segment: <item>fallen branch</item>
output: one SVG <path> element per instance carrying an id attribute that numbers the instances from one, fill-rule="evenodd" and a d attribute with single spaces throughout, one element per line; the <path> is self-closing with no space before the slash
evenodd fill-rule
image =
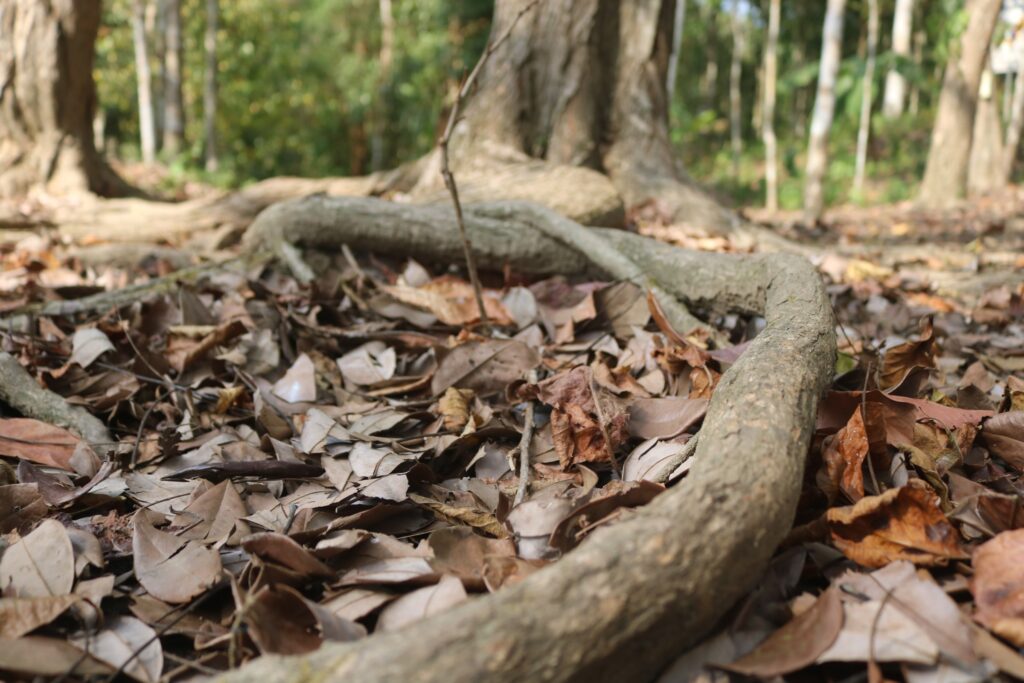
<path id="1" fill-rule="evenodd" d="M 11 354 L 0 351 L 0 400 L 16 410 L 24 416 L 36 419 L 49 424 L 71 429 L 89 443 L 106 450 L 115 442 L 102 421 L 92 415 L 84 408 L 70 404 L 61 396 L 39 385 Z"/>
<path id="2" fill-rule="evenodd" d="M 818 274 L 804 258 L 783 254 L 740 257 L 689 252 L 619 230 L 593 231 L 645 271 L 666 292 L 697 306 L 765 315 L 766 327 L 721 379 L 705 417 L 692 468 L 684 480 L 627 519 L 597 531 L 559 561 L 519 583 L 393 633 L 378 634 L 359 642 L 327 645 L 301 658 L 262 657 L 221 680 L 312 681 L 487 681 L 650 680 L 666 663 L 709 631 L 732 604 L 753 585 L 792 525 L 818 400 L 831 376 L 836 352 L 831 306 Z M 401 206 L 379 201 L 319 197 L 272 206 L 251 226 L 244 240 L 252 248 L 282 240 L 308 248 L 338 249 L 341 244 L 443 262 L 457 260 L 462 247 L 452 217 L 427 206 Z M 480 265 L 497 269 L 507 264 L 521 272 L 575 274 L 598 271 L 587 257 L 532 224 L 528 205 L 506 203 L 466 209 L 467 227 Z"/>

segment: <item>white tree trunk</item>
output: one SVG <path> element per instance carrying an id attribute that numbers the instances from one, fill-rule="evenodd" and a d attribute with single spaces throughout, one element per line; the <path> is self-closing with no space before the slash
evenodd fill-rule
<path id="1" fill-rule="evenodd" d="M 204 41 L 205 57 L 204 90 L 204 125 L 205 147 L 205 167 L 207 171 L 214 172 L 219 168 L 216 133 L 217 89 L 217 46 L 218 0 L 206 0 L 206 28 Z"/>
<path id="2" fill-rule="evenodd" d="M 892 41 L 892 52 L 894 56 L 906 58 L 910 56 L 914 5 L 914 0 L 896 0 L 893 20 Z M 895 65 L 888 72 L 886 78 L 883 105 L 883 114 L 888 118 L 898 117 L 903 113 L 907 87 L 906 79 Z"/>
<path id="3" fill-rule="evenodd" d="M 859 195 L 863 191 L 871 117 L 873 86 L 879 30 L 879 19 L 878 0 L 868 0 L 868 20 L 867 53 L 862 89 L 862 96 L 857 143 L 853 192 Z"/>
<path id="4" fill-rule="evenodd" d="M 152 93 L 152 80 L 147 51 L 145 24 L 145 4 L 143 0 L 133 0 L 132 25 L 134 54 L 136 68 L 141 152 L 143 163 L 150 164 L 155 161 L 156 143 L 155 123 Z"/>
<path id="5" fill-rule="evenodd" d="M 686 0 L 677 0 L 675 9 L 672 45 L 666 79 L 666 99 L 670 112 L 673 99 L 678 70 L 678 64 L 681 52 L 681 48 L 685 24 Z"/>
<path id="6" fill-rule="evenodd" d="M 184 127 L 182 81 L 183 48 L 181 26 L 181 0 L 166 0 L 166 16 L 165 37 L 166 43 L 164 68 L 164 114 L 163 145 L 166 152 L 174 156 L 180 151 L 184 136 Z"/>
<path id="7" fill-rule="evenodd" d="M 840 62 L 845 0 L 828 0 L 823 27 L 822 47 L 817 90 L 810 129 L 804 192 L 804 210 L 808 218 L 815 220 L 821 217 L 824 207 L 824 182 L 828 161 L 827 145 L 835 111 L 835 88 Z"/>
<path id="8" fill-rule="evenodd" d="M 742 55 L 744 47 L 744 34 L 740 15 L 739 0 L 733 0 L 731 21 L 733 42 L 730 69 L 730 122 L 733 177 L 738 180 L 740 173 L 740 164 L 742 152 L 742 102 L 741 89 L 742 67 Z"/>
<path id="9" fill-rule="evenodd" d="M 1002 178 L 1003 186 L 1010 183 L 1024 125 L 1024 78 L 1024 74 L 1017 73 L 1015 77 L 1010 117 L 1007 127 L 1002 168 Z M 1018 64 L 1024 62 L 1024 55 L 1019 55 Z"/>
<path id="10" fill-rule="evenodd" d="M 991 193 L 1001 188 L 1003 183 L 1003 169 L 1005 156 L 999 109 L 995 92 L 995 79 L 991 70 L 986 68 L 983 73 L 979 90 L 968 169 L 968 191 L 971 196 L 979 196 Z"/>
<path id="11" fill-rule="evenodd" d="M 765 48 L 764 69 L 763 137 L 765 150 L 766 209 L 773 211 L 778 210 L 778 175 L 777 142 L 774 126 L 777 84 L 778 60 L 778 42 L 780 26 L 781 0 L 770 0 L 768 30 Z"/>

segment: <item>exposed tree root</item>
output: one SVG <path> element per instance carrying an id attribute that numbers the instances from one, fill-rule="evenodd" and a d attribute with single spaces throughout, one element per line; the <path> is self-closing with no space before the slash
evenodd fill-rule
<path id="1" fill-rule="evenodd" d="M 670 293 L 696 306 L 764 314 L 768 325 L 721 380 L 704 421 L 692 469 L 683 482 L 620 523 L 598 530 L 559 562 L 494 595 L 479 598 L 403 630 L 352 643 L 326 645 L 315 653 L 299 658 L 263 657 L 221 680 L 310 681 L 603 681 L 646 680 L 710 630 L 727 609 L 752 586 L 792 524 L 818 398 L 831 377 L 835 352 L 834 322 L 819 274 L 803 259 L 790 255 L 730 256 L 689 252 L 621 231 L 599 230 L 600 235 Z M 385 204 L 375 200 L 318 198 L 280 204 L 263 213 L 245 236 L 250 248 L 286 241 L 331 250 L 347 245 L 448 262 L 458 259 L 461 247 L 450 210 Z M 524 272 L 573 274 L 594 270 L 587 257 L 532 224 L 528 208 L 505 203 L 467 208 L 467 225 L 481 265 L 498 268 L 507 263 Z"/>
<path id="2" fill-rule="evenodd" d="M 115 443 L 105 425 L 84 408 L 69 404 L 64 398 L 53 392 L 40 386 L 10 353 L 0 352 L 0 400 L 27 417 L 34 418 L 50 424 L 70 429 L 88 442 L 105 450 Z"/>

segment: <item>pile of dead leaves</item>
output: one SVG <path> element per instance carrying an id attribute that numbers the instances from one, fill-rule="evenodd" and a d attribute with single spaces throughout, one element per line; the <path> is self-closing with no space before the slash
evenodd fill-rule
<path id="1" fill-rule="evenodd" d="M 763 321 L 729 317 L 716 321 L 736 346 L 718 350 L 659 325 L 643 291 L 628 283 L 503 280 L 484 292 L 490 330 L 481 330 L 470 285 L 450 274 L 434 276 L 418 264 L 347 255 L 309 288 L 272 269 L 223 269 L 177 291 L 92 315 L 36 317 L 5 326 L 1 344 L 46 387 L 105 420 L 115 441 L 89 445 L 68 431 L 28 417 L 1 413 L 0 670 L 7 676 L 129 677 L 150 682 L 223 671 L 265 653 L 292 654 L 389 631 L 522 579 L 687 475 L 686 443 L 698 429 L 721 374 L 738 358 Z M 676 663 L 665 680 L 725 677 L 727 671 L 768 678 L 795 672 L 829 681 L 867 669 L 874 680 L 986 680 L 1001 671 L 1019 676 L 1024 663 L 1001 639 L 1024 646 L 1024 574 L 1017 570 L 1024 548 L 1017 507 L 1024 456 L 1024 386 L 1011 375 L 1022 366 L 1019 291 L 994 292 L 974 308 L 905 293 L 865 278 L 833 288 L 843 347 L 833 391 L 823 399 L 797 526 L 769 574 L 726 629 Z M 29 301 L 81 295 L 75 288 L 122 284 L 144 273 L 84 268 L 38 237 L 0 252 L 11 266 L 5 310 Z"/>

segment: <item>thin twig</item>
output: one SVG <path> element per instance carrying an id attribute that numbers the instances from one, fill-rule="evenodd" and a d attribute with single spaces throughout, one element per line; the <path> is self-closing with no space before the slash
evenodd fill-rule
<path id="1" fill-rule="evenodd" d="M 527 404 L 525 411 L 523 432 L 519 446 L 519 481 L 517 490 L 514 500 L 514 505 L 518 505 L 525 500 L 529 485 L 530 469 L 530 449 L 534 428 L 534 420 L 535 404 L 531 399 Z M 529 379 L 530 384 L 536 384 L 538 379 L 537 370 L 530 370 Z"/>
<path id="2" fill-rule="evenodd" d="M 481 285 L 471 243 L 467 234 L 456 182 L 449 164 L 449 142 L 458 118 L 461 107 L 486 63 L 499 46 L 508 38 L 521 17 L 540 0 L 533 0 L 521 9 L 501 36 L 490 42 L 471 72 L 461 85 L 454 102 L 443 134 L 439 141 L 441 160 L 441 173 L 454 205 L 456 220 L 462 243 L 467 269 L 478 308 L 481 325 L 485 328 L 489 327 L 489 322 L 485 307 Z"/>

